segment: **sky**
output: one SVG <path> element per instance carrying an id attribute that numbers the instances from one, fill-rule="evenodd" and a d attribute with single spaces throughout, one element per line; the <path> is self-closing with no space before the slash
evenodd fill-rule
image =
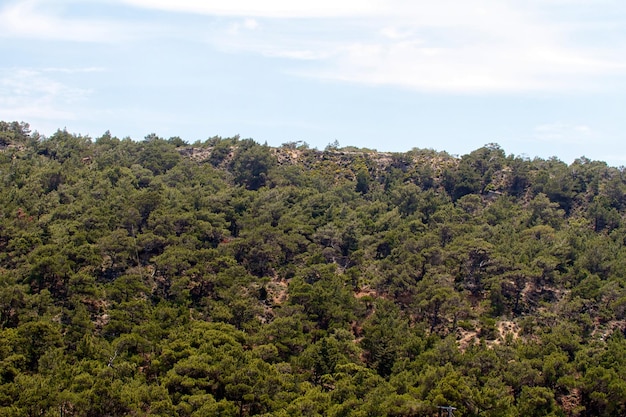
<path id="1" fill-rule="evenodd" d="M 332 143 L 397 153 L 423 147 L 461 156 L 490 143 L 498 143 L 506 153 L 526 157 L 557 158 L 569 164 L 581 156 L 620 167 L 626 165 L 626 3 L 622 0 L 264 0 L 0 0 L 0 120 L 29 122 L 31 128 L 48 137 L 58 129 L 97 138 L 107 131 L 116 137 L 140 140 L 152 132 L 163 138 L 178 136 L 190 143 L 216 136 L 249 138 L 273 146 L 300 141 L 320 150 Z"/>

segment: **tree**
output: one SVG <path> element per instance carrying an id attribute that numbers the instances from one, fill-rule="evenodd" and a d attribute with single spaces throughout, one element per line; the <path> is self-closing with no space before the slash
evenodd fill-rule
<path id="1" fill-rule="evenodd" d="M 388 377 L 392 372 L 395 362 L 401 357 L 402 351 L 402 345 L 406 340 L 408 329 L 408 324 L 405 318 L 401 317 L 399 309 L 394 305 L 381 299 L 376 305 L 375 312 L 364 325 L 363 330 L 363 339 L 361 343 L 365 354 L 366 361 L 370 367 L 376 370 L 378 374 L 384 377 Z"/>
<path id="2" fill-rule="evenodd" d="M 266 145 L 259 145 L 250 140 L 245 141 L 241 141 L 230 165 L 236 183 L 245 186 L 247 189 L 255 191 L 266 185 L 270 169 L 276 164 L 275 159 Z"/>

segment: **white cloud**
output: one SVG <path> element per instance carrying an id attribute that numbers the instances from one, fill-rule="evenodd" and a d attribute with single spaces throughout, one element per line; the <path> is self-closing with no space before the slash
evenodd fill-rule
<path id="1" fill-rule="evenodd" d="M 41 72 L 61 73 L 66 74 L 72 74 L 85 73 L 102 72 L 106 70 L 101 67 L 94 67 L 72 68 L 48 67 L 43 69 L 42 67 Z"/>
<path id="2" fill-rule="evenodd" d="M 145 8 L 223 16 L 245 16 L 281 18 L 328 17 L 345 17 L 371 15 L 387 9 L 383 0 L 319 0 L 313 1 L 269 0 L 264 1 L 252 0 L 222 1 L 210 0 L 119 0 L 124 3 Z"/>
<path id="3" fill-rule="evenodd" d="M 47 41 L 54 40 L 78 42 L 115 42 L 128 39 L 130 31 L 139 30 L 139 28 L 130 29 L 125 25 L 112 21 L 65 17 L 62 12 L 65 8 L 58 2 L 47 2 L 39 0 L 20 0 L 5 5 L 0 11 L 0 37 L 42 39 Z"/>
<path id="4" fill-rule="evenodd" d="M 414 30 L 395 27 L 386 27 L 381 29 L 379 33 L 384 37 L 393 40 L 399 40 L 413 38 L 415 34 Z"/>
<path id="5" fill-rule="evenodd" d="M 232 36 L 240 34 L 241 31 L 253 31 L 259 27 L 259 24 L 257 20 L 251 18 L 247 18 L 242 21 L 237 21 L 231 24 L 228 33 Z"/>
<path id="6" fill-rule="evenodd" d="M 162 1 L 155 6 L 142 0 L 127 0 L 134 4 L 155 7 L 184 10 L 200 13 L 264 17 L 312 17 L 292 23 L 289 19 L 264 20 L 253 34 L 243 31 L 231 32 L 226 36 L 215 35 L 211 40 L 217 47 L 236 52 L 258 53 L 266 56 L 319 61 L 314 65 L 306 68 L 298 67 L 296 74 L 320 78 L 375 85 L 391 85 L 423 91 L 462 93 L 501 93 L 539 91 L 574 91 L 597 89 L 603 76 L 621 76 L 626 68 L 626 62 L 621 51 L 626 45 L 593 45 L 583 48 L 574 41 L 579 22 L 560 22 L 546 17 L 540 0 L 529 5 L 514 1 L 476 0 L 468 2 L 445 0 L 434 2 L 413 2 L 389 1 L 383 3 L 367 2 L 362 9 L 351 2 L 342 3 L 342 8 L 334 10 L 328 2 L 321 2 L 311 13 L 300 3 L 276 1 L 263 4 L 263 10 L 249 2 L 238 2 L 233 6 L 218 2 L 204 2 L 186 1 L 181 4 Z M 323 18 L 334 12 L 334 19 Z"/>
<path id="7" fill-rule="evenodd" d="M 257 28 L 258 26 L 258 22 L 254 19 L 248 18 L 244 20 L 243 25 L 246 29 L 253 30 Z"/>
<path id="8" fill-rule="evenodd" d="M 533 139 L 544 142 L 571 144 L 589 144 L 589 141 L 596 139 L 598 135 L 588 126 L 584 124 L 571 124 L 560 122 L 555 122 L 536 126 L 533 131 Z"/>
<path id="9" fill-rule="evenodd" d="M 625 68 L 623 64 L 581 56 L 576 52 L 555 46 L 523 45 L 516 48 L 496 43 L 479 43 L 457 46 L 418 39 L 400 41 L 392 43 L 373 42 L 367 43 L 354 43 L 343 46 L 326 69 L 318 74 L 326 78 L 381 85 L 396 85 L 426 91 L 461 92 L 510 92 L 575 90 L 591 88 L 591 82 L 584 79 L 603 74 L 614 73 Z"/>
<path id="10" fill-rule="evenodd" d="M 622 77 L 626 69 L 626 39 L 620 42 L 602 41 L 604 32 L 623 23 L 615 20 L 624 7 L 616 1 L 606 0 L 601 11 L 597 10 L 593 21 L 580 20 L 591 4 L 585 0 L 468 0 L 408 1 L 402 0 L 319 0 L 315 1 L 259 0 L 220 1 L 209 0 L 116 0 L 118 7 L 131 6 L 138 8 L 221 17 L 202 27 L 186 27 L 178 18 L 168 26 L 147 20 L 123 23 L 112 20 L 84 20 L 63 15 L 78 0 L 57 0 L 63 7 L 52 8 L 43 0 L 20 0 L 0 9 L 0 27 L 4 27 L 4 35 L 78 41 L 113 42 L 134 38 L 171 37 L 188 41 L 205 40 L 218 49 L 234 53 L 247 53 L 307 62 L 293 67 L 283 66 L 284 71 L 302 76 L 374 85 L 389 85 L 421 91 L 455 93 L 505 93 L 590 90 L 601 88 L 605 77 Z M 582 31 L 594 31 L 596 41 L 582 45 L 577 41 Z M 572 12 L 564 15 L 554 12 L 564 8 Z"/>
<path id="11" fill-rule="evenodd" d="M 62 72 L 81 71 L 81 69 L 69 69 L 56 68 L 43 71 L 39 70 L 25 69 L 0 70 L 0 112 L 6 120 L 44 119 L 46 120 L 77 119 L 76 106 L 83 102 L 93 92 L 89 90 L 72 87 L 50 77 L 46 74 L 52 72 Z M 92 69 L 83 69 L 89 71 Z"/>

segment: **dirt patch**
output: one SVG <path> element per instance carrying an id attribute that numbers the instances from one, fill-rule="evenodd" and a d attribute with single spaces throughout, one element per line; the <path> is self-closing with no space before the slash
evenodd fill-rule
<path id="1" fill-rule="evenodd" d="M 581 406 L 580 389 L 574 388 L 570 393 L 559 398 L 558 400 L 560 403 L 567 416 L 573 416 L 577 415 L 580 411 Z"/>
<path id="2" fill-rule="evenodd" d="M 602 340 L 604 340 L 617 330 L 621 330 L 622 332 L 626 331 L 626 320 L 613 320 L 608 322 L 601 326 L 598 319 L 595 323 L 595 328 L 591 335 L 594 337 L 598 337 Z"/>
<path id="3" fill-rule="evenodd" d="M 358 291 L 354 293 L 355 298 L 359 298 L 358 299 L 368 296 L 372 297 L 376 297 L 376 293 L 373 289 L 369 288 L 363 288 Z"/>
<path id="4" fill-rule="evenodd" d="M 478 332 L 474 331 L 461 330 L 459 331 L 460 337 L 458 341 L 459 349 L 463 352 L 472 344 L 479 342 Z"/>
<path id="5" fill-rule="evenodd" d="M 519 326 L 515 323 L 511 321 L 501 321 L 497 323 L 497 328 L 501 339 L 506 340 L 507 334 L 512 334 L 513 339 L 519 338 L 519 334 L 521 330 Z"/>
<path id="6" fill-rule="evenodd" d="M 276 280 L 278 281 L 273 281 L 269 284 L 267 289 L 268 291 L 268 298 L 275 304 L 279 305 L 286 301 L 288 297 L 288 283 L 285 281 L 280 281 Z"/>

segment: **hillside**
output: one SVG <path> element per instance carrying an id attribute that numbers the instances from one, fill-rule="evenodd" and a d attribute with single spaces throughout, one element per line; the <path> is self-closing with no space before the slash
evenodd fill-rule
<path id="1" fill-rule="evenodd" d="M 459 157 L 422 148 L 399 154 L 333 146 L 321 151 L 296 142 L 273 148 L 248 139 L 215 137 L 192 144 L 150 135 L 140 142 L 105 135 L 94 139 L 61 131 L 47 138 L 31 132 L 25 123 L 0 122 L 0 415 L 123 416 L 434 416 L 438 406 L 456 406 L 455 416 L 626 416 L 626 171 L 582 157 L 570 165 L 555 159 L 531 159 L 509 155 L 494 143 Z"/>

